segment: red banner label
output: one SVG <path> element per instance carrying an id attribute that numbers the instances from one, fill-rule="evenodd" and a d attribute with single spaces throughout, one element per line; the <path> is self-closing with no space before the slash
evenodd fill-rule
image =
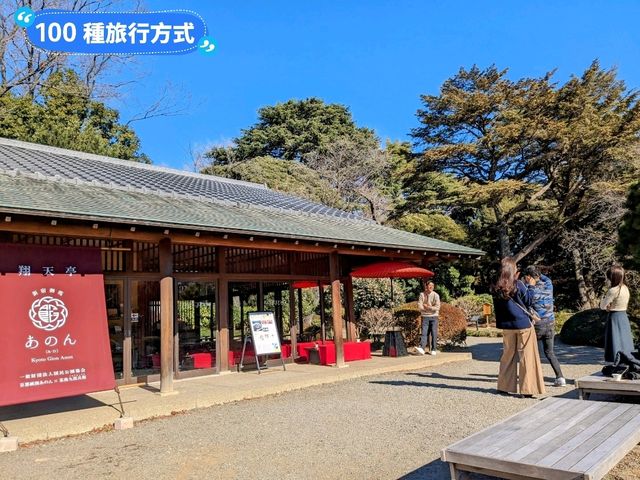
<path id="1" fill-rule="evenodd" d="M 0 406 L 9 405 L 76 395 L 115 388 L 115 383 L 108 333 L 103 275 L 98 274 L 84 275 L 76 274 L 32 275 L 26 276 L 15 273 L 0 276 L 0 357 L 3 365 L 0 369 Z"/>

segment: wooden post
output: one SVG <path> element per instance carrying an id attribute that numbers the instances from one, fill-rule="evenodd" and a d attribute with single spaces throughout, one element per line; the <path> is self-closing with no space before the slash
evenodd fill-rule
<path id="1" fill-rule="evenodd" d="M 216 343 L 216 366 L 218 373 L 229 372 L 228 351 L 229 353 L 229 296 L 228 281 L 226 277 L 226 247 L 217 247 L 216 251 L 217 269 L 220 276 L 217 282 L 217 287 L 216 291 L 217 297 L 216 305 L 218 324 L 218 329 Z"/>
<path id="2" fill-rule="evenodd" d="M 298 295 L 298 314 L 299 326 L 298 331 L 300 335 L 302 335 L 304 331 L 303 316 L 303 304 L 302 289 L 297 289 Z"/>
<path id="3" fill-rule="evenodd" d="M 324 291 L 324 287 L 321 285 L 318 286 L 319 292 L 319 304 L 320 312 L 321 334 L 321 339 L 323 343 L 326 341 L 326 325 L 325 310 Z"/>
<path id="4" fill-rule="evenodd" d="M 171 242 L 169 238 L 163 239 L 159 243 L 159 259 L 161 279 L 160 284 L 160 303 L 161 307 L 160 316 L 161 323 L 160 334 L 161 338 L 160 359 L 161 366 L 160 377 L 160 394 L 167 394 L 173 392 L 174 360 L 174 290 L 172 274 L 173 272 L 173 261 L 171 247 Z"/>
<path id="5" fill-rule="evenodd" d="M 274 291 L 274 311 L 277 328 L 280 338 L 284 338 L 284 329 L 282 297 L 282 291 L 278 284 Z"/>
<path id="6" fill-rule="evenodd" d="M 292 359 L 296 359 L 297 345 L 297 335 L 296 316 L 295 293 L 292 283 L 289 283 L 289 318 L 290 326 L 291 348 L 291 355 Z"/>
<path id="7" fill-rule="evenodd" d="M 353 298 L 353 284 L 351 276 L 346 276 L 344 280 L 345 303 L 347 318 L 347 336 L 348 340 L 352 341 L 356 341 L 358 337 L 357 336 L 354 305 Z"/>
<path id="8" fill-rule="evenodd" d="M 263 283 L 258 281 L 257 307 L 257 311 L 264 311 L 264 294 Z"/>
<path id="9" fill-rule="evenodd" d="M 245 327 L 244 310 L 244 306 L 243 295 L 241 294 L 239 295 L 240 305 L 240 319 L 241 339 L 244 344 L 245 336 Z"/>
<path id="10" fill-rule="evenodd" d="M 344 360 L 343 333 L 342 306 L 340 288 L 340 272 L 339 257 L 337 252 L 330 253 L 330 275 L 332 294 L 331 298 L 332 304 L 332 312 L 335 350 L 336 354 L 336 367 L 340 368 L 346 366 Z"/>

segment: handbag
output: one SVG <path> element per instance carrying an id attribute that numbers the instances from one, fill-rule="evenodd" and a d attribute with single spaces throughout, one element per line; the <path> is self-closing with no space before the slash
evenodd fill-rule
<path id="1" fill-rule="evenodd" d="M 532 325 L 532 326 L 540 322 L 542 320 L 541 319 L 537 313 L 528 309 L 521 305 L 517 299 L 517 295 L 516 298 L 513 298 L 514 302 L 529 318 Z"/>

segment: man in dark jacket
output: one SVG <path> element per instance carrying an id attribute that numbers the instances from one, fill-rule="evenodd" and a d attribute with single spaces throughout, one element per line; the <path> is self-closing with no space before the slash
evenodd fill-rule
<path id="1" fill-rule="evenodd" d="M 554 351 L 555 322 L 553 292 L 553 286 L 551 280 L 546 276 L 540 273 L 539 269 L 535 266 L 529 266 L 524 270 L 523 280 L 527 283 L 534 284 L 533 307 L 540 319 L 535 325 L 535 329 L 538 340 L 542 342 L 544 353 L 551 365 L 556 375 L 554 386 L 566 386 L 566 381 L 562 373 L 561 368 Z"/>

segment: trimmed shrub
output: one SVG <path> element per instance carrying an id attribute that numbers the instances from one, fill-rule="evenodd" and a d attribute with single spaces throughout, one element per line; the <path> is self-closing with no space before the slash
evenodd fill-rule
<path id="1" fill-rule="evenodd" d="M 576 314 L 575 312 L 565 311 L 555 312 L 555 333 L 559 335 L 561 331 L 563 326 L 569 318 Z"/>
<path id="2" fill-rule="evenodd" d="M 417 301 L 405 304 L 398 307 L 394 310 L 394 317 L 396 320 L 396 325 L 402 328 L 405 342 L 407 346 L 414 346 L 419 344 L 421 332 L 421 324 L 420 313 L 417 307 Z"/>
<path id="3" fill-rule="evenodd" d="M 458 345 L 464 344 L 466 340 L 466 333 L 467 321 L 464 311 L 447 303 L 441 303 L 438 327 L 438 337 L 439 343 Z M 419 345 L 421 332 L 421 316 L 417 306 L 417 302 L 411 302 L 395 309 L 394 314 L 398 326 L 402 327 L 405 343 L 409 346 Z"/>
<path id="4" fill-rule="evenodd" d="M 468 327 L 467 330 L 467 337 L 491 337 L 489 338 L 503 337 L 503 330 L 491 327 L 492 328 L 479 328 L 479 329 Z"/>
<path id="5" fill-rule="evenodd" d="M 563 342 L 570 345 L 578 345 L 587 346 L 604 347 L 604 339 L 605 323 L 606 317 L 601 309 L 589 309 L 575 314 L 568 319 L 564 324 L 560 332 L 560 337 Z M 631 329 L 634 340 L 634 344 L 636 344 L 640 336 L 639 319 L 630 316 Z"/>
<path id="6" fill-rule="evenodd" d="M 492 308 L 492 313 L 490 317 L 490 321 L 495 322 L 495 317 L 493 311 L 493 300 L 490 294 L 476 294 L 472 295 L 466 295 L 456 299 L 451 302 L 452 305 L 464 311 L 468 319 L 476 315 L 480 317 L 484 323 L 483 308 L 484 303 L 490 304 Z"/>

